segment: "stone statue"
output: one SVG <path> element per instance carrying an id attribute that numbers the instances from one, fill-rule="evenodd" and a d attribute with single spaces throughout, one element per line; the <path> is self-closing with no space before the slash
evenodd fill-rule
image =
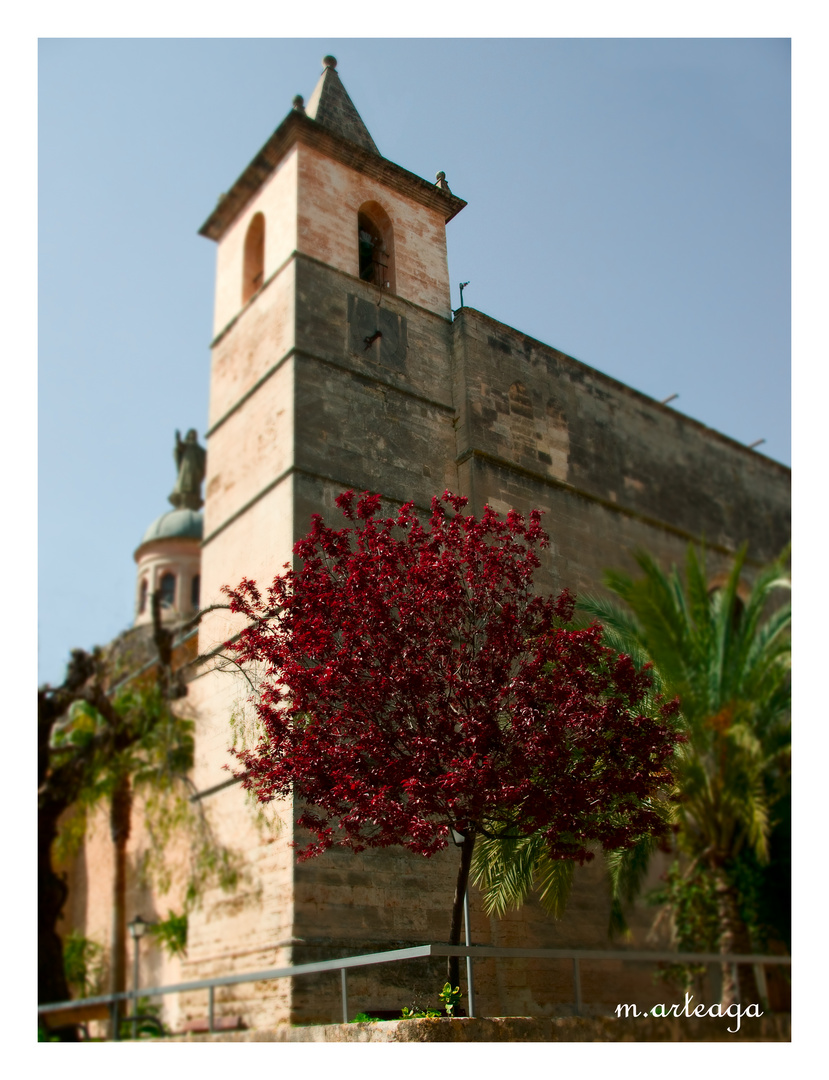
<path id="1" fill-rule="evenodd" d="M 197 511 L 203 504 L 201 496 L 201 484 L 205 475 L 206 450 L 198 444 L 196 429 L 190 429 L 187 433 L 185 440 L 181 439 L 180 432 L 176 430 L 176 444 L 174 450 L 174 456 L 178 472 L 177 480 L 168 500 L 177 508 L 189 508 Z"/>

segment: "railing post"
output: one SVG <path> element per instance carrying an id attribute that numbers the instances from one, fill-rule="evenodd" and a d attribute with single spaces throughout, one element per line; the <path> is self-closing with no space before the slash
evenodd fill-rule
<path id="1" fill-rule="evenodd" d="M 582 1003 L 582 995 L 580 971 L 579 957 L 573 957 L 573 975 L 575 1007 L 575 1011 L 576 1015 L 581 1015 Z"/>
<path id="2" fill-rule="evenodd" d="M 346 968 L 340 968 L 341 980 L 341 988 L 342 1002 L 343 1022 L 345 1025 L 348 1021 L 347 979 Z"/>
<path id="3" fill-rule="evenodd" d="M 761 963 L 754 965 L 754 970 L 756 982 L 761 999 L 761 1004 L 764 1011 L 770 1011 L 770 1006 L 769 1001 L 767 984 L 765 972 L 765 965 Z"/>
<path id="4" fill-rule="evenodd" d="M 709 997 L 712 1002 L 721 1001 L 722 989 L 722 965 L 719 963 L 710 963 L 707 965 L 709 985 Z"/>
<path id="5" fill-rule="evenodd" d="M 112 1041 L 119 1041 L 120 1037 L 119 1028 L 119 1002 L 115 1000 L 110 1003 L 110 1009 L 112 1033 Z"/>
<path id="6" fill-rule="evenodd" d="M 215 987 L 211 985 L 208 989 L 208 1028 L 211 1033 L 215 1030 L 214 1021 Z"/>
<path id="7" fill-rule="evenodd" d="M 467 983 L 468 1013 L 469 1018 L 475 1016 L 475 1000 L 472 965 L 472 957 L 467 954 L 466 961 Z M 468 886 L 464 896 L 464 913 L 465 945 L 469 948 L 471 943 L 470 934 Z"/>

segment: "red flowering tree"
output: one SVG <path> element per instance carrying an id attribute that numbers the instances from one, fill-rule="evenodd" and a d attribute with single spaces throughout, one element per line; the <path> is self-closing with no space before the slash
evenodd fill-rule
<path id="1" fill-rule="evenodd" d="M 467 500 L 449 493 L 432 501 L 432 517 L 424 527 L 409 503 L 394 518 L 378 518 L 380 497 L 347 492 L 336 500 L 349 524 L 336 531 L 315 514 L 309 534 L 295 545 L 296 567 L 278 575 L 264 596 L 249 579 L 229 593 L 232 609 L 250 620 L 232 647 L 239 661 L 266 665 L 255 703 L 265 731 L 257 748 L 238 753 L 248 773 L 245 782 L 263 802 L 290 795 L 307 807 L 296 822 L 315 836 L 298 857 L 316 856 L 335 843 L 355 850 L 399 844 L 427 858 L 447 845 L 450 825 L 464 836 L 449 943 L 459 944 L 462 906 L 476 836 L 542 834 L 552 858 L 588 860 L 590 843 L 618 850 L 662 828 L 653 797 L 670 776 L 666 768 L 676 741 L 668 710 L 645 709 L 650 677 L 602 645 L 600 626 L 571 630 L 574 599 L 566 590 L 557 598 L 536 595 L 532 589 L 539 548 L 549 545 L 537 510 L 526 520 L 514 510 L 504 519 L 488 507 L 480 519 L 463 513 Z M 457 984 L 457 958 L 449 979 Z"/>

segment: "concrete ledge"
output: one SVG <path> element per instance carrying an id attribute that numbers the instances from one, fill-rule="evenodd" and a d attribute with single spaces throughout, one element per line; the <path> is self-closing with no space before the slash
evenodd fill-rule
<path id="1" fill-rule="evenodd" d="M 637 1019 L 570 1017 L 547 1019 L 523 1017 L 395 1020 L 360 1024 L 323 1025 L 303 1027 L 280 1026 L 273 1029 L 173 1036 L 164 1041 L 193 1042 L 270 1042 L 303 1043 L 337 1042 L 341 1043 L 510 1042 L 791 1042 L 791 1019 L 789 1014 L 774 1014 L 750 1019 L 742 1018 L 738 1033 L 726 1029 L 737 1026 L 735 1018 L 665 1018 L 641 1017 Z"/>

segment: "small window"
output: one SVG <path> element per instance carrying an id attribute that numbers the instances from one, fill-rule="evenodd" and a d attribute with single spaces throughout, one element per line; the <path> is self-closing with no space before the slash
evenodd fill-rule
<path id="1" fill-rule="evenodd" d="M 146 610 L 147 606 L 148 592 L 148 582 L 146 578 L 142 578 L 140 585 L 139 602 L 139 606 L 138 608 L 139 614 L 143 614 Z"/>
<path id="2" fill-rule="evenodd" d="M 192 578 L 191 585 L 191 605 L 193 609 L 198 609 L 200 596 L 200 575 L 196 575 Z"/>
<path id="3" fill-rule="evenodd" d="M 175 592 L 176 580 L 174 574 L 167 572 L 161 577 L 160 584 L 160 603 L 163 608 L 173 608 L 175 604 Z"/>
<path id="4" fill-rule="evenodd" d="M 372 202 L 363 205 L 358 214 L 357 229 L 358 253 L 358 270 L 360 279 L 394 292 L 395 285 L 394 274 L 393 232 L 389 217 L 378 204 Z"/>
<path id="5" fill-rule="evenodd" d="M 247 303 L 251 298 L 262 286 L 264 278 L 265 222 L 264 216 L 261 212 L 254 215 L 248 228 L 245 240 L 244 253 L 242 304 Z"/>

